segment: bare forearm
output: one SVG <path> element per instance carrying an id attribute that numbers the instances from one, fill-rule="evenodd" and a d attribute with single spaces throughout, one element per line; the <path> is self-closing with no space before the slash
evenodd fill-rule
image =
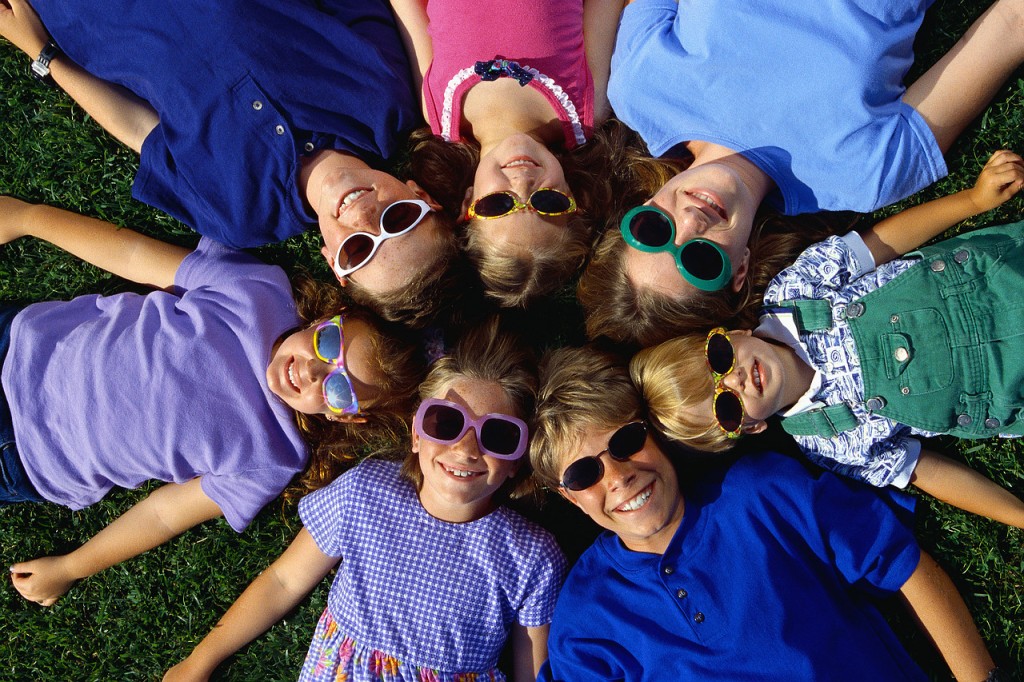
<path id="1" fill-rule="evenodd" d="M 911 480 L 912 484 L 935 498 L 964 510 L 1024 529 L 1024 502 L 1012 493 L 975 470 L 933 451 L 923 449 Z"/>
<path id="2" fill-rule="evenodd" d="M 927 553 L 922 552 L 918 567 L 901 589 L 902 595 L 924 631 L 930 637 L 959 682 L 978 682 L 984 679 L 995 666 L 964 602 L 949 577 Z"/>
<path id="3" fill-rule="evenodd" d="M 960 192 L 918 205 L 885 219 L 864 234 L 864 240 L 878 265 L 887 262 L 919 247 L 958 223 L 980 212 L 971 198 L 968 189 Z"/>
<path id="4" fill-rule="evenodd" d="M 24 233 L 47 241 L 105 270 L 129 280 L 159 288 L 166 288 L 172 285 L 179 265 L 190 251 L 186 248 L 160 241 L 129 229 L 60 209 L 43 205 L 35 205 L 23 212 L 22 229 Z"/>

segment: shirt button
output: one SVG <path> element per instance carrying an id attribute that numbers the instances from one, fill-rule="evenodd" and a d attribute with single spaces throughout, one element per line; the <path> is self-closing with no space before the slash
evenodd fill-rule
<path id="1" fill-rule="evenodd" d="M 285 130 L 284 126 L 279 124 L 275 127 L 275 131 L 277 135 L 283 135 L 285 131 Z"/>
<path id="2" fill-rule="evenodd" d="M 263 108 L 263 104 L 260 100 L 256 100 L 252 102 L 252 108 L 257 111 L 261 110 Z"/>
<path id="3" fill-rule="evenodd" d="M 679 589 L 676 594 L 677 598 L 682 599 L 686 597 L 688 593 L 685 589 Z"/>
<path id="4" fill-rule="evenodd" d="M 1001 423 L 999 419 L 992 417 L 990 417 L 985 420 L 984 424 L 986 428 L 990 429 L 994 429 L 1000 427 Z"/>
<path id="5" fill-rule="evenodd" d="M 674 568 L 671 566 L 665 566 L 663 569 L 663 573 L 666 575 L 670 575 L 674 572 Z"/>
<path id="6" fill-rule="evenodd" d="M 705 619 L 705 615 L 701 612 L 698 611 L 694 616 L 694 621 L 697 623 L 703 623 Z"/>
<path id="7" fill-rule="evenodd" d="M 306 142 L 304 146 L 305 151 L 307 152 L 311 152 L 313 151 L 315 147 L 313 143 L 311 142 Z"/>
<path id="8" fill-rule="evenodd" d="M 911 391 L 909 387 L 905 386 L 901 388 L 901 394 L 905 395 L 909 395 Z"/>
<path id="9" fill-rule="evenodd" d="M 961 249 L 955 252 L 953 258 L 956 263 L 961 264 L 965 262 L 969 259 L 969 251 Z"/>
<path id="10" fill-rule="evenodd" d="M 968 414 L 960 414 L 957 418 L 957 425 L 964 427 L 968 426 L 973 422 L 972 417 Z"/>
<path id="11" fill-rule="evenodd" d="M 875 396 L 870 398 L 865 402 L 865 406 L 868 411 L 876 411 L 881 409 L 885 407 L 886 403 L 885 399 L 880 396 Z"/>
<path id="12" fill-rule="evenodd" d="M 856 318 L 861 316 L 864 312 L 865 307 L 864 304 L 857 302 L 853 302 L 848 305 L 846 309 L 846 317 L 851 318 Z"/>
<path id="13" fill-rule="evenodd" d="M 945 262 L 942 260 L 934 260 L 930 265 L 930 269 L 934 272 L 942 272 L 945 268 Z"/>
<path id="14" fill-rule="evenodd" d="M 898 347 L 894 352 L 894 358 L 899 362 L 904 362 L 909 359 L 910 355 L 908 350 L 903 347 Z"/>

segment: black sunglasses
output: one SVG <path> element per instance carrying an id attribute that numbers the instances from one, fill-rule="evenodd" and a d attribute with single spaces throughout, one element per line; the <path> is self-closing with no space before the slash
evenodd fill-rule
<path id="1" fill-rule="evenodd" d="M 562 475 L 560 486 L 572 491 L 582 491 L 598 483 L 603 476 L 604 470 L 600 457 L 605 451 L 614 459 L 621 462 L 627 460 L 642 449 L 647 437 L 647 427 L 644 422 L 638 421 L 624 425 L 614 432 L 609 439 L 606 450 L 593 456 L 587 456 L 576 460 L 566 468 Z"/>
<path id="2" fill-rule="evenodd" d="M 476 200 L 470 207 L 468 213 L 470 218 L 492 219 L 501 217 L 529 207 L 541 215 L 556 216 L 574 212 L 576 208 L 575 200 L 570 196 L 559 190 L 551 188 L 542 188 L 533 192 L 524 203 L 515 193 L 508 191 L 497 191 L 484 196 Z"/>

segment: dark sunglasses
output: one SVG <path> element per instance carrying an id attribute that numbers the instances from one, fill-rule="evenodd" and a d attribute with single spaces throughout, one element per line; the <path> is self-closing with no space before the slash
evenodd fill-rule
<path id="1" fill-rule="evenodd" d="M 342 241 L 335 255 L 333 270 L 339 278 L 348 276 L 368 263 L 384 241 L 406 234 L 420 224 L 426 215 L 434 210 L 425 201 L 417 199 L 397 200 L 385 208 L 380 217 L 380 233 L 376 235 L 366 232 L 356 232 L 351 234 Z"/>
<path id="2" fill-rule="evenodd" d="M 627 423 L 614 432 L 609 439 L 607 449 L 596 455 L 579 458 L 567 467 L 562 474 L 560 486 L 572 491 L 582 491 L 598 483 L 603 476 L 604 470 L 600 457 L 606 452 L 617 461 L 626 461 L 643 448 L 647 437 L 647 426 L 643 421 Z"/>
<path id="3" fill-rule="evenodd" d="M 627 211 L 620 224 L 620 231 L 627 244 L 635 249 L 646 252 L 669 252 L 675 257 L 677 266 L 684 279 L 698 289 L 705 291 L 719 291 L 732 279 L 731 261 L 727 253 L 717 243 L 701 238 L 690 239 L 677 247 L 674 243 L 676 232 L 674 222 L 669 214 L 657 207 L 642 205 Z"/>
<path id="4" fill-rule="evenodd" d="M 742 400 L 739 394 L 721 384 L 722 379 L 735 368 L 735 350 L 725 329 L 720 327 L 712 330 L 708 335 L 705 347 L 705 355 L 708 366 L 712 373 L 716 387 L 713 402 L 713 412 L 717 425 L 731 438 L 737 438 L 741 436 L 744 413 Z"/>
<path id="5" fill-rule="evenodd" d="M 478 199 L 471 204 L 468 213 L 469 218 L 494 219 L 531 207 L 538 214 L 550 216 L 556 216 L 575 212 L 577 208 L 575 200 L 570 196 L 557 189 L 549 188 L 542 188 L 533 192 L 525 203 L 512 191 L 499 191 L 488 194 Z"/>
<path id="6" fill-rule="evenodd" d="M 513 416 L 497 413 L 489 413 L 475 419 L 461 405 L 442 399 L 430 398 L 421 403 L 414 418 L 413 428 L 420 437 L 441 444 L 449 445 L 460 441 L 470 428 L 474 429 L 479 449 L 483 454 L 506 460 L 518 460 L 526 451 L 528 443 L 528 427 L 524 421 Z"/>
<path id="7" fill-rule="evenodd" d="M 342 323 L 342 317 L 338 315 L 319 324 L 313 334 L 313 351 L 320 360 L 336 367 L 323 379 L 322 388 L 325 403 L 332 412 L 338 414 L 355 414 L 359 412 L 359 406 L 353 385 L 344 364 L 344 341 Z"/>

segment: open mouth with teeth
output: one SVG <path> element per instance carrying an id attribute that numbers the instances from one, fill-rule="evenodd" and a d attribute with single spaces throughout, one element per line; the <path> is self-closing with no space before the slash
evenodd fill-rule
<path id="1" fill-rule="evenodd" d="M 718 202 L 716 198 L 709 194 L 701 191 L 687 191 L 686 195 L 691 198 L 698 201 L 709 208 L 712 214 L 720 219 L 724 222 L 728 221 L 727 213 L 724 209 Z"/>
<path id="2" fill-rule="evenodd" d="M 302 392 L 294 372 L 295 360 L 293 357 L 287 365 L 286 375 L 289 383 L 296 392 Z"/>
<path id="3" fill-rule="evenodd" d="M 763 395 L 764 388 L 763 385 L 763 376 L 761 364 L 755 360 L 751 370 L 751 378 L 754 385 L 758 392 Z"/>
<path id="4" fill-rule="evenodd" d="M 484 475 L 484 472 L 466 470 L 454 468 L 444 464 L 441 464 L 442 469 L 451 476 L 457 479 L 468 480 Z"/>
<path id="5" fill-rule="evenodd" d="M 335 217 L 339 217 L 341 213 L 349 206 L 361 197 L 369 192 L 370 188 L 356 188 L 346 193 L 339 202 L 338 208 Z"/>
<path id="6" fill-rule="evenodd" d="M 536 161 L 528 157 L 522 156 L 513 159 L 501 166 L 502 169 L 523 168 L 536 168 L 541 166 Z"/>
<path id="7" fill-rule="evenodd" d="M 615 508 L 616 512 L 632 512 L 641 508 L 647 503 L 651 496 L 653 489 L 653 482 L 647 486 L 639 493 L 631 499 Z"/>

